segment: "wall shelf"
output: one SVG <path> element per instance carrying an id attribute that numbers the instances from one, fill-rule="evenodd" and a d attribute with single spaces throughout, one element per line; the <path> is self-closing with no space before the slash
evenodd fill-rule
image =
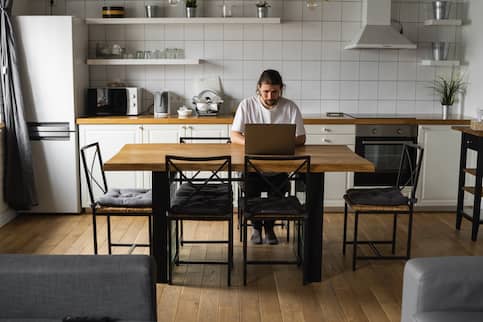
<path id="1" fill-rule="evenodd" d="M 424 25 L 427 26 L 458 26 L 462 25 L 462 20 L 456 19 L 446 19 L 442 20 L 430 19 L 429 20 L 425 20 Z"/>
<path id="2" fill-rule="evenodd" d="M 200 59 L 88 59 L 87 62 L 88 65 L 193 65 L 200 64 Z"/>
<path id="3" fill-rule="evenodd" d="M 103 24 L 107 25 L 128 24 L 280 24 L 281 20 L 280 17 L 267 18 L 245 17 L 233 17 L 229 18 L 215 17 L 201 17 L 195 18 L 173 17 L 171 18 L 88 18 L 85 20 L 87 24 Z"/>
<path id="4" fill-rule="evenodd" d="M 421 63 L 422 66 L 428 66 L 447 67 L 458 66 L 460 65 L 460 61 L 456 60 L 432 60 L 422 60 Z"/>

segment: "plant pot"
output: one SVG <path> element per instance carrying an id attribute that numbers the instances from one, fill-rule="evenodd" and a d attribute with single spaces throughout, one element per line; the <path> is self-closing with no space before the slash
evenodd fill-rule
<path id="1" fill-rule="evenodd" d="M 448 59 L 449 49 L 449 45 L 451 45 L 447 42 L 432 42 L 432 45 L 433 59 L 437 61 L 447 60 Z"/>
<path id="2" fill-rule="evenodd" d="M 187 18 L 191 18 L 196 17 L 196 7 L 186 7 L 186 16 Z"/>
<path id="3" fill-rule="evenodd" d="M 443 119 L 447 119 L 448 115 L 450 114 L 452 105 L 444 105 L 440 106 L 442 107 L 442 117 Z"/>
<path id="4" fill-rule="evenodd" d="M 257 17 L 260 18 L 264 18 L 268 17 L 268 7 L 257 7 Z"/>
<path id="5" fill-rule="evenodd" d="M 452 4 L 448 1 L 434 1 L 432 2 L 433 12 L 433 18 L 437 20 L 441 20 L 448 19 L 451 5 Z"/>

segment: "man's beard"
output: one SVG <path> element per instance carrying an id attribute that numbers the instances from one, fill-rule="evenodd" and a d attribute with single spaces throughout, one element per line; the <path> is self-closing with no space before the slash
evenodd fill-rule
<path id="1" fill-rule="evenodd" d="M 272 107 L 276 105 L 277 105 L 277 104 L 279 100 L 280 99 L 267 99 L 269 100 L 264 100 L 262 101 L 266 104 L 265 105 Z"/>

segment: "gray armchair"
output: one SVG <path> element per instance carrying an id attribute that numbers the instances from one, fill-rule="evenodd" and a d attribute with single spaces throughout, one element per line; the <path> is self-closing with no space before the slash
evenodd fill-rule
<path id="1" fill-rule="evenodd" d="M 149 256 L 139 255 L 98 256 L 88 255 L 26 255 L 2 254 L 0 258 L 0 322 L 33 322 L 59 322 L 67 316 L 76 317 L 88 317 L 97 318 L 108 317 L 120 322 L 148 322 L 156 321 L 156 295 L 154 269 L 154 262 Z"/>
<path id="2" fill-rule="evenodd" d="M 419 258 L 410 260 L 406 264 L 404 271 L 402 309 L 402 322 L 478 322 L 483 321 L 483 257 L 473 256 L 455 256 L 451 257 Z"/>

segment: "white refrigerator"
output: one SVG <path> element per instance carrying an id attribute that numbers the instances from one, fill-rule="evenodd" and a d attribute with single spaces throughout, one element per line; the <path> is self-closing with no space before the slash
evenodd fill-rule
<path id="1" fill-rule="evenodd" d="M 85 91 L 88 86 L 88 68 L 86 64 L 88 48 L 87 27 L 83 20 L 69 16 L 17 16 L 14 20 L 14 28 L 16 33 L 18 61 L 22 84 L 26 117 L 28 123 L 33 155 L 34 171 L 39 205 L 29 211 L 37 213 L 77 213 L 81 212 L 80 199 L 79 158 L 78 133 L 76 127 L 76 117 L 84 114 Z"/>

